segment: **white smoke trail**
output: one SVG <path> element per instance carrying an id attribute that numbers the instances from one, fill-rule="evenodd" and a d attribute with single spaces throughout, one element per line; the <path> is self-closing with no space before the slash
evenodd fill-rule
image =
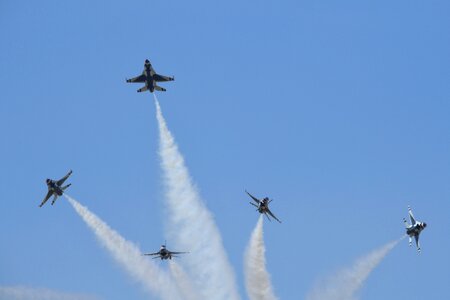
<path id="1" fill-rule="evenodd" d="M 201 299 L 199 294 L 194 287 L 190 277 L 188 275 L 183 269 L 180 265 L 173 261 L 169 261 L 169 268 L 172 276 L 174 280 L 177 285 L 179 290 L 182 295 L 184 300 L 196 300 Z"/>
<path id="2" fill-rule="evenodd" d="M 383 259 L 398 243 L 403 237 L 401 239 L 391 242 L 361 258 L 357 260 L 352 267 L 341 270 L 327 280 L 316 286 L 311 293 L 307 296 L 306 300 L 354 300 L 358 299 L 357 293 L 373 270 L 374 270 Z"/>
<path id="3" fill-rule="evenodd" d="M 277 298 L 274 293 L 269 274 L 266 268 L 265 247 L 263 237 L 263 215 L 260 215 L 255 228 L 252 233 L 251 238 L 247 247 L 245 255 L 244 264 L 245 283 L 248 296 L 250 300 L 276 300 Z"/>
<path id="4" fill-rule="evenodd" d="M 68 200 L 77 212 L 93 232 L 101 243 L 110 253 L 115 260 L 127 271 L 129 275 L 143 286 L 145 290 L 164 299 L 171 300 L 176 299 L 180 299 L 177 288 L 170 279 L 169 274 L 161 269 L 154 263 L 143 256 L 137 246 L 131 242 L 126 240 L 117 232 L 112 229 L 98 217 L 68 195 L 65 195 Z"/>
<path id="5" fill-rule="evenodd" d="M 160 150 L 161 164 L 164 175 L 166 190 L 166 202 L 169 215 L 168 222 L 169 235 L 173 238 L 180 251 L 190 251 L 191 255 L 186 255 L 183 260 L 187 267 L 190 274 L 193 274 L 194 283 L 204 299 L 230 300 L 239 299 L 233 271 L 226 254 L 223 246 L 220 233 L 215 223 L 212 215 L 198 195 L 197 190 L 193 184 L 183 159 L 162 115 L 158 100 L 154 94 L 160 137 Z"/>
<path id="6" fill-rule="evenodd" d="M 97 300 L 100 299 L 92 295 L 69 293 L 52 290 L 45 288 L 34 288 L 23 286 L 0 286 L 0 300 Z"/>

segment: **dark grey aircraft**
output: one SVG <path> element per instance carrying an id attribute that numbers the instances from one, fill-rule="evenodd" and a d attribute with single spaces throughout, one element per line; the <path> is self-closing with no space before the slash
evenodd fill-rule
<path id="1" fill-rule="evenodd" d="M 174 80 L 174 77 L 170 77 L 157 74 L 154 70 L 149 60 L 145 59 L 144 70 L 141 75 L 130 79 L 127 79 L 126 82 L 131 83 L 145 83 L 145 86 L 137 90 L 137 92 L 143 92 L 148 90 L 153 93 L 155 89 L 156 90 L 161 91 L 166 91 L 166 89 L 161 87 L 156 84 L 157 82 L 172 81 Z"/>
<path id="2" fill-rule="evenodd" d="M 48 192 L 41 204 L 38 206 L 41 207 L 47 202 L 49 198 L 53 195 L 54 197 L 51 203 L 53 205 L 55 202 L 58 196 L 62 196 L 64 192 L 71 184 L 65 185 L 67 186 L 62 186 L 64 183 L 72 173 L 71 169 L 64 177 L 59 180 L 56 180 L 46 179 L 46 183 L 48 188 Z"/>
<path id="3" fill-rule="evenodd" d="M 156 256 L 152 258 L 155 259 L 160 258 L 161 260 L 172 259 L 172 257 L 177 257 L 177 256 L 173 254 L 181 254 L 190 253 L 188 252 L 174 252 L 170 251 L 167 249 L 165 244 L 163 245 L 161 245 L 161 247 L 159 251 L 154 253 L 146 253 L 142 255 L 154 256 Z"/>
<path id="4" fill-rule="evenodd" d="M 258 212 L 262 214 L 265 214 L 269 221 L 271 221 L 269 217 L 269 215 L 280 223 L 282 222 L 270 211 L 269 207 L 269 203 L 273 201 L 266 197 L 261 200 L 258 199 L 246 191 L 245 192 L 257 203 L 250 202 L 250 204 L 256 207 Z"/>
<path id="5" fill-rule="evenodd" d="M 414 237 L 415 238 L 416 246 L 419 253 L 421 250 L 419 240 L 419 236 L 423 229 L 425 229 L 427 225 L 425 222 L 422 222 L 416 221 L 413 215 L 411 208 L 408 205 L 408 209 L 409 215 L 411 221 L 411 225 L 409 224 L 405 218 L 403 220 L 405 224 L 406 228 L 406 232 L 409 237 L 409 244 L 411 247 L 412 243 L 412 237 Z"/>

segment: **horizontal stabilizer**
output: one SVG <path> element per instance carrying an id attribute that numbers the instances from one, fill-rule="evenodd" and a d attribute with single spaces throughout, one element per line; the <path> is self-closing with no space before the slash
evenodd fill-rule
<path id="1" fill-rule="evenodd" d="M 143 87 L 137 90 L 137 92 L 143 92 L 148 90 L 148 87 L 146 86 Z"/>
<path id="2" fill-rule="evenodd" d="M 162 91 L 166 91 L 166 89 L 156 85 L 154 87 L 155 90 Z"/>

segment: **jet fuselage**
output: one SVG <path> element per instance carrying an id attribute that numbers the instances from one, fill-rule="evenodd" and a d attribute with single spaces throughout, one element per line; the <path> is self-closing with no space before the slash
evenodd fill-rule
<path id="1" fill-rule="evenodd" d="M 420 234 L 423 229 L 425 229 L 426 225 L 426 223 L 418 222 L 417 223 L 413 225 L 406 229 L 406 232 L 410 237 L 417 236 Z"/>
<path id="2" fill-rule="evenodd" d="M 264 198 L 260 203 L 258 209 L 259 212 L 262 213 L 266 213 L 268 208 L 268 198 Z"/>
<path id="3" fill-rule="evenodd" d="M 151 92 L 153 93 L 155 88 L 155 86 L 154 88 L 155 82 L 153 77 L 151 74 L 151 64 L 146 62 L 144 65 L 145 72 L 146 78 L 146 85 L 150 91 Z"/>
<path id="4" fill-rule="evenodd" d="M 57 185 L 56 181 L 48 179 L 47 178 L 47 183 L 49 190 L 50 190 L 55 194 L 59 196 L 61 196 L 63 195 L 63 191 L 60 186 Z"/>
<path id="5" fill-rule="evenodd" d="M 161 247 L 160 251 L 159 252 L 161 260 L 170 259 L 172 258 L 170 251 L 168 251 L 165 247 Z"/>

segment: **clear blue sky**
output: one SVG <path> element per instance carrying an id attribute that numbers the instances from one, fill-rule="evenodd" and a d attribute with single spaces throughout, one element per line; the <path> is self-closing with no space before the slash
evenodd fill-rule
<path id="1" fill-rule="evenodd" d="M 125 84 L 125 78 L 138 75 L 148 57 L 158 73 L 175 76 L 176 81 L 164 84 L 168 92 L 158 94 L 163 112 L 204 200 L 215 216 L 244 298 L 242 263 L 244 250 L 258 216 L 248 203 L 244 188 L 259 196 L 274 197 L 273 210 L 284 224 L 264 223 L 268 266 L 277 295 L 282 299 L 303 299 L 317 279 L 403 234 L 402 218 L 407 216 L 407 204 L 412 206 L 417 218 L 430 224 L 421 236 L 423 254 L 419 255 L 403 241 L 372 274 L 362 292 L 362 299 L 444 299 L 450 297 L 450 241 L 449 237 L 450 209 L 450 2 L 445 0 L 349 1 L 0 1 L 0 135 L 2 139 L 0 177 L 0 286 L 23 285 L 96 295 L 103 299 L 149 299 L 147 295 L 118 267 L 66 201 L 60 198 L 54 207 L 37 208 L 46 192 L 45 178 L 58 178 L 73 168 L 69 193 L 126 237 L 146 251 L 157 249 L 164 238 L 163 188 L 157 152 L 158 134 L 152 95 L 135 93 L 140 84 Z"/>

